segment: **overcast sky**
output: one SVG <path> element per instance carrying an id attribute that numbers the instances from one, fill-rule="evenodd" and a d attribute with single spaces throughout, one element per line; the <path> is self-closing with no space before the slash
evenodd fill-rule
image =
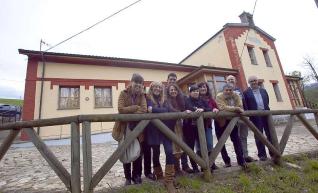
<path id="1" fill-rule="evenodd" d="M 240 23 L 239 15 L 244 11 L 252 13 L 255 0 L 224 0 L 220 1 L 204 0 L 142 0 L 142 1 L 92 29 L 61 45 L 51 50 L 53 52 L 58 52 L 128 58 L 178 63 L 186 56 L 221 29 L 225 23 Z M 18 48 L 34 50 L 39 50 L 40 38 L 49 44 L 54 45 L 135 1 L 134 0 L 6 0 L 0 0 L 0 98 L 23 98 L 25 76 L 27 57 L 18 53 Z M 314 0 L 283 1 L 271 0 L 258 0 L 254 16 L 254 23 L 276 39 L 276 45 L 285 73 L 297 70 L 304 71 L 301 65 L 303 56 L 310 55 L 318 62 L 318 9 Z"/>

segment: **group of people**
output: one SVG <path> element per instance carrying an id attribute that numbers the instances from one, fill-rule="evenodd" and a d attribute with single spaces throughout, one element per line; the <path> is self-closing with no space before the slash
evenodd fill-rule
<path id="1" fill-rule="evenodd" d="M 217 94 L 215 100 L 210 92 L 209 86 L 206 81 L 189 86 L 189 95 L 187 96 L 182 92 L 176 83 L 178 76 L 174 73 L 169 73 L 166 86 L 160 82 L 152 82 L 146 94 L 143 86 L 144 80 L 141 75 L 136 73 L 132 76 L 129 86 L 125 90 L 121 91 L 118 101 L 118 112 L 124 114 L 151 113 L 184 112 L 188 113 L 197 112 L 209 112 L 228 111 L 237 113 L 241 113 L 245 110 L 269 110 L 269 98 L 266 90 L 260 87 L 256 76 L 252 76 L 247 79 L 250 87 L 243 92 L 237 87 L 235 76 L 229 75 L 226 79 L 227 83 L 223 87 L 223 91 Z M 199 168 L 195 161 L 190 158 L 191 168 L 188 163 L 188 156 L 175 144 L 162 133 L 150 122 L 138 138 L 142 152 L 137 160 L 130 163 L 123 164 L 126 181 L 126 185 L 142 183 L 141 177 L 142 173 L 142 157 L 144 161 L 144 175 L 151 180 L 158 180 L 162 179 L 169 192 L 175 192 L 174 180 L 176 175 L 181 175 L 185 173 L 196 173 L 200 172 Z M 176 120 L 164 120 L 163 123 L 191 148 L 199 155 L 201 155 L 197 124 L 196 119 L 180 119 Z M 230 135 L 231 140 L 233 143 L 238 165 L 243 168 L 247 168 L 247 162 L 257 161 L 248 155 L 247 141 L 248 129 L 244 123 L 239 121 L 234 127 Z M 214 125 L 216 137 L 219 140 L 230 121 L 225 118 L 217 118 L 216 120 L 204 119 L 204 125 L 208 152 L 210 154 L 213 148 L 212 125 Z M 115 124 L 113 132 L 113 137 L 118 141 L 122 139 L 125 129 L 133 130 L 139 122 L 121 122 Z M 267 138 L 271 141 L 268 127 L 266 117 L 256 117 L 250 117 L 250 119 L 262 133 L 264 130 Z M 267 156 L 264 144 L 255 137 L 259 160 L 263 161 L 267 160 Z M 221 151 L 222 158 L 226 167 L 231 167 L 231 161 L 224 144 Z M 160 144 L 163 144 L 165 156 L 165 170 L 163 171 L 160 161 Z M 214 170 L 218 168 L 214 163 L 210 170 Z"/>

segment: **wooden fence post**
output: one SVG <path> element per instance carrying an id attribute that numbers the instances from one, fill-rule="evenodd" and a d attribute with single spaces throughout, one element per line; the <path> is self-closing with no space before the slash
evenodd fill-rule
<path id="1" fill-rule="evenodd" d="M 221 137 L 218 141 L 218 142 L 214 148 L 210 156 L 210 165 L 212 165 L 215 161 L 217 156 L 220 152 L 235 126 L 236 125 L 239 118 L 238 117 L 234 117 L 229 123 L 226 128 Z"/>
<path id="2" fill-rule="evenodd" d="M 239 118 L 244 121 L 247 126 L 253 131 L 255 136 L 265 145 L 266 145 L 271 152 L 276 156 L 281 157 L 280 151 L 275 148 L 264 136 L 252 122 L 246 117 L 243 116 Z"/>
<path id="3" fill-rule="evenodd" d="M 24 130 L 30 138 L 33 143 L 38 150 L 46 161 L 47 161 L 50 166 L 61 180 L 70 191 L 71 189 L 71 177 L 69 173 L 55 156 L 41 139 L 36 133 L 33 128 L 25 128 Z"/>
<path id="4" fill-rule="evenodd" d="M 21 130 L 10 130 L 10 133 L 9 134 L 2 143 L 0 147 L 0 162 L 4 156 L 14 140 L 20 131 Z"/>
<path id="5" fill-rule="evenodd" d="M 172 131 L 163 123 L 158 119 L 153 119 L 151 122 L 169 139 L 174 143 L 178 145 L 185 153 L 189 155 L 189 157 L 193 159 L 198 165 L 204 169 L 206 169 L 206 165 L 203 159 L 195 154 L 193 150 L 189 147 L 175 135 L 176 134 Z"/>
<path id="6" fill-rule="evenodd" d="M 84 189 L 84 193 L 92 193 L 94 189 L 90 189 L 89 190 L 92 177 L 92 156 L 91 137 L 91 123 L 86 121 L 82 123 L 82 143 L 83 163 L 83 177 Z"/>
<path id="7" fill-rule="evenodd" d="M 267 116 L 268 126 L 270 134 L 271 140 L 270 142 L 273 144 L 276 149 L 280 152 L 280 147 L 278 141 L 278 139 L 276 131 L 274 124 L 273 118 L 271 114 Z M 281 165 L 281 156 L 278 156 L 274 155 L 273 158 L 273 162 L 278 165 Z"/>
<path id="8" fill-rule="evenodd" d="M 308 121 L 304 118 L 302 114 L 298 114 L 296 115 L 298 118 L 303 124 L 311 133 L 318 141 L 318 134 L 316 130 L 314 130 L 316 129 L 312 127 Z"/>
<path id="9" fill-rule="evenodd" d="M 206 135 L 204 125 L 204 120 L 202 116 L 200 116 L 197 120 L 198 133 L 200 146 L 201 155 L 206 164 L 207 169 L 204 169 L 204 179 L 209 182 L 210 181 L 212 176 L 211 173 L 209 159 L 207 145 L 206 139 Z"/>
<path id="10" fill-rule="evenodd" d="M 81 191 L 81 184 L 80 165 L 80 138 L 79 123 L 73 122 L 71 124 L 71 192 L 74 193 L 80 193 Z"/>
<path id="11" fill-rule="evenodd" d="M 119 158 L 129 146 L 133 141 L 135 139 L 143 132 L 144 128 L 148 125 L 149 121 L 150 120 L 143 120 L 138 123 L 138 124 L 133 130 L 130 134 L 130 137 L 126 138 L 124 142 L 119 146 L 118 147 L 115 151 L 108 159 L 103 165 L 96 173 L 93 177 L 90 185 L 90 189 L 93 190 L 96 186 L 102 179 L 117 161 Z"/>
<path id="12" fill-rule="evenodd" d="M 294 115 L 290 115 L 290 116 L 285 129 L 282 137 L 280 143 L 280 151 L 282 155 L 283 153 L 285 148 L 288 140 L 291 133 L 292 128 L 294 120 L 295 115 L 294 117 Z"/>

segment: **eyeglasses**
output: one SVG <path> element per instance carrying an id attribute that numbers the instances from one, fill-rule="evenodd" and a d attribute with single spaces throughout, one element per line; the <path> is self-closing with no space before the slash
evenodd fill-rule
<path id="1" fill-rule="evenodd" d="M 257 80 L 256 78 L 255 80 L 251 80 L 249 81 L 250 83 L 258 81 Z"/>

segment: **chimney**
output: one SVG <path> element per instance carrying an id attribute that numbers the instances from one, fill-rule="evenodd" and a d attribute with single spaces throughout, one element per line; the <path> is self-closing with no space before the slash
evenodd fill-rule
<path id="1" fill-rule="evenodd" d="M 253 19 L 253 15 L 249 13 L 244 11 L 240 16 L 239 14 L 240 20 L 241 18 L 241 23 L 245 23 L 252 27 L 256 26 L 255 25 Z"/>

